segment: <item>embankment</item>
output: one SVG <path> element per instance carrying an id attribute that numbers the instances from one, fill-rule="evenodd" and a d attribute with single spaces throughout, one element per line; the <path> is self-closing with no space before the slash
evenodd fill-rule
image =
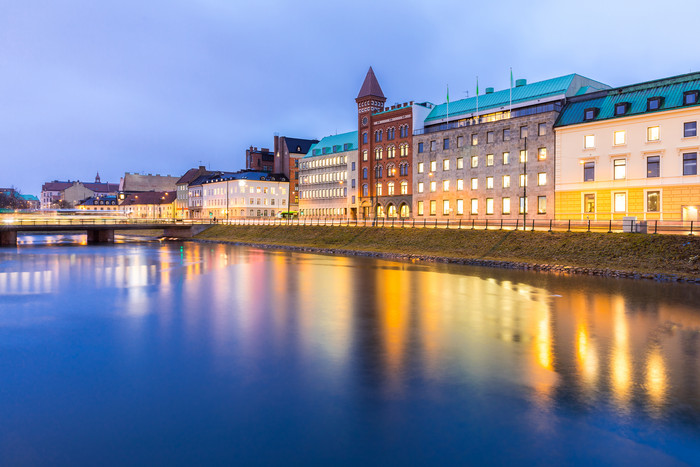
<path id="1" fill-rule="evenodd" d="M 632 234 L 503 231 L 497 230 L 447 230 L 443 229 L 300 226 L 229 226 L 217 225 L 196 236 L 198 240 L 236 243 L 259 246 L 265 246 L 337 254 L 361 254 L 394 258 L 442 261 L 484 266 L 555 271 L 586 274 L 700 282 L 700 238 L 688 236 Z"/>

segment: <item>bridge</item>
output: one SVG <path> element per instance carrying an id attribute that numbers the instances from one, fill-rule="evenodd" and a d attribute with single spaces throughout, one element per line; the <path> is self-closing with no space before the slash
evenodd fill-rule
<path id="1" fill-rule="evenodd" d="M 11 221 L 0 222 L 0 246 L 17 246 L 17 233 L 87 233 L 87 244 L 104 243 L 114 243 L 114 231 L 163 229 L 165 237 L 190 238 L 210 227 L 211 223 L 199 223 L 168 220 L 137 220 L 115 219 L 16 219 Z"/>

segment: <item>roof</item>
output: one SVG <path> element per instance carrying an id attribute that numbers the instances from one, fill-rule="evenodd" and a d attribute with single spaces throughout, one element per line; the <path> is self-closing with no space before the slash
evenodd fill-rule
<path id="1" fill-rule="evenodd" d="M 80 183 L 89 190 L 100 193 L 117 192 L 119 189 L 119 185 L 114 183 L 88 183 L 77 181 L 54 181 L 45 183 L 42 186 L 42 191 L 62 191 L 73 186 L 78 183 Z"/>
<path id="2" fill-rule="evenodd" d="M 149 174 L 145 175 L 127 172 L 122 179 L 119 190 L 126 192 L 135 192 L 158 191 L 163 192 L 176 190 L 176 185 L 179 178 L 168 175 L 164 176 L 158 174 L 154 175 Z"/>
<path id="3" fill-rule="evenodd" d="M 23 199 L 27 201 L 39 201 L 39 200 L 36 196 L 27 194 L 20 194 L 19 196 Z"/>
<path id="4" fill-rule="evenodd" d="M 512 88 L 512 102 L 510 88 L 487 94 L 478 95 L 479 114 L 501 110 L 507 110 L 512 103 L 513 107 L 526 105 L 530 105 L 539 100 L 558 97 L 570 97 L 581 91 L 585 87 L 587 92 L 610 88 L 607 85 L 576 74 L 567 75 Z M 449 116 L 477 113 L 477 100 L 476 96 L 449 103 Z M 426 123 L 443 119 L 447 117 L 448 105 L 444 103 L 434 107 L 426 119 Z"/>
<path id="5" fill-rule="evenodd" d="M 315 156 L 346 152 L 358 149 L 358 131 L 352 131 L 350 132 L 328 136 L 323 138 L 316 144 L 312 146 L 304 157 L 306 158 Z"/>
<path id="6" fill-rule="evenodd" d="M 177 181 L 176 185 L 184 184 L 188 184 L 194 180 L 199 176 L 214 173 L 210 171 L 207 171 L 204 166 L 199 166 L 198 168 L 194 168 L 190 169 Z"/>
<path id="7" fill-rule="evenodd" d="M 147 192 L 142 192 L 128 195 L 120 205 L 160 205 L 173 203 L 176 197 L 176 192 L 171 191 L 169 192 L 160 192 L 151 191 Z"/>
<path id="8" fill-rule="evenodd" d="M 557 127 L 603 120 L 639 115 L 684 107 L 697 107 L 700 103 L 683 106 L 683 96 L 686 91 L 700 91 L 700 72 L 687 74 L 604 90 L 584 97 L 577 97 L 570 100 L 561 113 L 555 125 Z M 662 97 L 659 110 L 647 110 L 648 99 L 653 97 Z M 625 113 L 620 115 L 614 115 L 615 105 L 619 103 L 628 103 L 629 105 Z M 590 120 L 584 120 L 584 111 L 590 108 L 598 108 L 597 116 Z"/>
<path id="9" fill-rule="evenodd" d="M 238 180 L 259 180 L 264 181 L 287 182 L 290 180 L 283 174 L 274 174 L 262 171 L 246 170 L 242 170 L 237 172 L 227 172 L 218 174 L 210 177 L 202 183 L 212 183 L 221 181 Z"/>
<path id="10" fill-rule="evenodd" d="M 370 66 L 362 86 L 358 94 L 357 99 L 370 96 L 385 98 L 381 88 L 378 82 L 371 66 Z"/>
<path id="11" fill-rule="evenodd" d="M 98 196 L 96 197 L 90 197 L 77 204 L 79 205 L 86 206 L 98 205 L 100 201 L 105 202 L 109 202 L 106 204 L 117 204 L 117 196 Z"/>
<path id="12" fill-rule="evenodd" d="M 47 182 L 42 185 L 42 192 L 47 191 L 62 191 L 69 187 L 73 185 L 74 182 L 68 181 L 59 181 L 55 180 L 51 182 Z"/>
<path id="13" fill-rule="evenodd" d="M 305 139 L 284 137 L 285 143 L 287 147 L 289 153 L 304 154 L 308 153 L 310 147 L 319 141 L 315 139 Z"/>

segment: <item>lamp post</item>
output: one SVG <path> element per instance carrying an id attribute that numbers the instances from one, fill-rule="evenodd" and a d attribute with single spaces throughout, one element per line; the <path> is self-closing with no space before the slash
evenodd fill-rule
<path id="1" fill-rule="evenodd" d="M 524 146 L 523 169 L 523 208 L 522 206 L 523 212 L 523 230 L 526 230 L 526 224 L 527 202 L 527 155 L 528 157 L 527 150 L 527 136 L 525 136 L 524 141 Z"/>

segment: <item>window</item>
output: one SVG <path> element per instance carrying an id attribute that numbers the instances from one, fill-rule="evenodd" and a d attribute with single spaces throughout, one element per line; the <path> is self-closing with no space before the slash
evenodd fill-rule
<path id="1" fill-rule="evenodd" d="M 391 128 L 387 130 L 387 139 L 389 140 L 393 140 L 395 136 L 395 128 Z"/>
<path id="2" fill-rule="evenodd" d="M 449 159 L 444 159 L 443 162 L 443 171 L 445 171 L 449 170 Z"/>
<path id="3" fill-rule="evenodd" d="M 584 148 L 586 149 L 590 149 L 595 147 L 595 139 L 594 135 L 588 135 L 584 136 Z"/>
<path id="4" fill-rule="evenodd" d="M 489 166 L 493 166 L 494 164 L 494 156 L 493 154 L 489 154 L 485 157 L 487 157 L 487 161 L 486 165 Z"/>
<path id="5" fill-rule="evenodd" d="M 538 136 L 542 136 L 546 135 L 546 124 L 544 123 L 539 123 L 538 126 Z"/>
<path id="6" fill-rule="evenodd" d="M 617 103 L 616 105 L 615 103 L 614 114 L 615 116 L 624 115 L 627 111 L 629 103 Z"/>
<path id="7" fill-rule="evenodd" d="M 617 180 L 626 179 L 626 159 L 616 159 L 612 162 L 614 162 L 614 179 Z"/>
<path id="8" fill-rule="evenodd" d="M 489 189 L 493 189 L 494 187 L 494 177 L 490 176 L 486 178 L 486 188 Z"/>
<path id="9" fill-rule="evenodd" d="M 408 148 L 409 148 L 408 144 L 405 143 L 400 145 L 400 155 L 403 157 L 408 156 Z"/>
<path id="10" fill-rule="evenodd" d="M 683 136 L 686 137 L 693 137 L 697 136 L 697 123 L 698 122 L 695 121 L 691 122 L 685 122 L 684 125 L 684 132 Z"/>
<path id="11" fill-rule="evenodd" d="M 547 200 L 546 196 L 538 196 L 538 214 L 546 214 L 546 208 Z"/>
<path id="12" fill-rule="evenodd" d="M 683 175 L 697 175 L 697 153 L 683 153 Z"/>
<path id="13" fill-rule="evenodd" d="M 462 136 L 458 136 L 457 139 L 457 146 L 458 148 L 463 147 L 463 143 L 464 137 Z"/>
<path id="14" fill-rule="evenodd" d="M 647 130 L 647 141 L 658 141 L 659 139 L 659 128 L 658 126 L 654 126 L 652 127 L 648 127 Z"/>
<path id="15" fill-rule="evenodd" d="M 509 163 L 509 152 L 504 152 L 503 155 L 503 165 L 508 165 Z"/>
<path id="16" fill-rule="evenodd" d="M 423 153 L 424 151 L 424 144 L 423 142 L 419 142 L 418 145 L 418 153 Z"/>
<path id="17" fill-rule="evenodd" d="M 626 193 L 615 193 L 614 196 L 614 211 L 617 212 L 625 212 L 626 210 Z"/>
<path id="18" fill-rule="evenodd" d="M 443 141 L 443 150 L 445 150 L 449 149 L 449 138 L 445 138 Z"/>
<path id="19" fill-rule="evenodd" d="M 377 160 L 381 160 L 382 158 L 382 148 L 378 148 L 376 149 L 375 150 L 375 159 Z"/>
<path id="20" fill-rule="evenodd" d="M 388 182 L 387 187 L 387 195 L 392 196 L 395 194 L 395 186 L 394 182 Z"/>
<path id="21" fill-rule="evenodd" d="M 395 146 L 391 146 L 387 148 L 387 158 L 395 158 Z"/>
<path id="22" fill-rule="evenodd" d="M 545 172 L 541 172 L 539 173 L 538 174 L 538 186 L 545 186 L 547 182 L 547 175 Z"/>
<path id="23" fill-rule="evenodd" d="M 493 143 L 494 141 L 494 132 L 492 131 L 488 131 L 487 134 L 487 143 Z"/>
<path id="24" fill-rule="evenodd" d="M 520 174 L 519 179 L 519 185 L 520 187 L 527 186 L 527 175 L 525 174 Z"/>
<path id="25" fill-rule="evenodd" d="M 368 177 L 368 169 L 369 168 L 365 167 L 362 170 L 362 177 L 363 179 L 367 179 Z"/>
<path id="26" fill-rule="evenodd" d="M 408 194 L 408 182 L 406 181 L 402 181 L 400 184 L 400 192 L 403 196 L 404 195 Z"/>
<path id="27" fill-rule="evenodd" d="M 420 162 L 418 163 L 417 172 L 420 174 L 424 173 L 424 163 L 422 162 Z"/>
<path id="28" fill-rule="evenodd" d="M 523 163 L 527 162 L 527 151 L 525 150 L 520 150 L 520 162 Z"/>
<path id="29" fill-rule="evenodd" d="M 471 144 L 472 146 L 476 146 L 478 143 L 478 135 L 476 134 L 472 134 L 471 137 Z"/>
<path id="30" fill-rule="evenodd" d="M 457 213 L 458 215 L 462 215 L 464 212 L 464 208 L 463 204 L 464 204 L 462 199 L 458 199 L 457 202 Z"/>
<path id="31" fill-rule="evenodd" d="M 457 179 L 457 189 L 458 191 L 462 191 L 464 186 L 464 180 L 462 179 Z"/>
<path id="32" fill-rule="evenodd" d="M 527 213 L 528 211 L 527 201 L 527 197 L 519 197 L 519 213 L 522 214 Z"/>
<path id="33" fill-rule="evenodd" d="M 423 193 L 424 191 L 424 184 L 423 182 L 419 182 L 417 186 L 418 193 Z"/>
<path id="34" fill-rule="evenodd" d="M 472 178 L 471 181 L 471 189 L 474 190 L 478 189 L 478 179 L 476 178 Z"/>
<path id="35" fill-rule="evenodd" d="M 375 178 L 382 178 L 382 174 L 383 168 L 381 165 L 379 165 L 375 167 Z"/>
<path id="36" fill-rule="evenodd" d="M 594 120 L 597 115 L 598 111 L 598 109 L 597 108 L 588 108 L 584 110 L 584 121 Z"/>
<path id="37" fill-rule="evenodd" d="M 449 200 L 443 200 L 443 215 L 449 215 L 450 209 L 449 204 Z"/>
<path id="38" fill-rule="evenodd" d="M 430 170 L 431 172 L 435 172 L 436 170 L 436 161 L 430 161 Z"/>
<path id="39" fill-rule="evenodd" d="M 436 181 L 431 181 L 430 184 L 430 192 L 436 192 Z"/>
<path id="40" fill-rule="evenodd" d="M 437 141 L 431 141 L 430 144 L 430 151 L 435 151 L 437 149 L 436 142 Z"/>
<path id="41" fill-rule="evenodd" d="M 356 186 L 356 181 L 353 177 L 353 179 L 351 179 L 351 188 L 355 188 Z"/>
<path id="42" fill-rule="evenodd" d="M 692 91 L 688 91 L 684 92 L 683 99 L 683 105 L 690 105 L 697 104 L 698 102 L 698 93 L 697 89 Z"/>
<path id="43" fill-rule="evenodd" d="M 502 214 L 506 215 L 510 214 L 510 198 L 508 197 L 502 199 Z"/>
<path id="44" fill-rule="evenodd" d="M 368 152 L 367 150 L 363 150 L 363 157 L 362 155 L 363 161 L 368 161 Z"/>
<path id="45" fill-rule="evenodd" d="M 474 168 L 478 167 L 478 156 L 475 155 L 471 157 L 471 167 Z"/>
<path id="46" fill-rule="evenodd" d="M 652 97 L 647 100 L 647 111 L 649 111 L 658 110 L 661 106 L 661 100 L 663 100 L 659 97 Z"/>
<path id="47" fill-rule="evenodd" d="M 486 213 L 487 215 L 491 215 L 494 214 L 494 202 L 493 198 L 486 198 Z"/>
<path id="48" fill-rule="evenodd" d="M 646 212 L 659 212 L 660 202 L 659 204 L 660 196 L 660 191 L 648 191 L 646 194 L 646 207 L 647 205 Z"/>
<path id="49" fill-rule="evenodd" d="M 509 141 L 510 139 L 510 129 L 503 129 L 503 141 Z"/>
<path id="50" fill-rule="evenodd" d="M 362 136 L 363 140 L 363 144 L 367 144 L 368 140 L 368 137 L 366 131 Z"/>
<path id="51" fill-rule="evenodd" d="M 457 160 L 457 169 L 463 169 L 464 167 L 463 161 L 463 157 L 458 157 Z"/>
<path id="52" fill-rule="evenodd" d="M 381 183 L 377 183 L 376 186 L 376 195 L 378 196 L 382 196 L 382 185 Z"/>
<path id="53" fill-rule="evenodd" d="M 503 188 L 509 188 L 510 186 L 510 175 L 503 175 L 502 180 L 502 184 Z"/>
<path id="54" fill-rule="evenodd" d="M 584 182 L 593 181 L 595 180 L 595 162 L 589 161 L 591 162 L 586 162 L 583 164 L 584 172 Z"/>
<path id="55" fill-rule="evenodd" d="M 449 191 L 449 180 L 443 180 L 443 191 L 445 192 Z"/>
<path id="56" fill-rule="evenodd" d="M 547 149 L 544 147 L 538 149 L 538 160 L 541 161 L 546 160 L 547 156 Z"/>
<path id="57" fill-rule="evenodd" d="M 523 139 L 528 137 L 528 130 L 527 126 L 523 126 L 521 127 L 520 128 L 520 138 Z"/>
<path id="58" fill-rule="evenodd" d="M 587 213 L 595 213 L 595 194 L 585 194 L 584 197 L 584 211 Z"/>
<path id="59" fill-rule="evenodd" d="M 424 214 L 424 202 L 422 201 L 418 201 L 417 206 L 418 215 L 423 216 Z"/>
<path id="60" fill-rule="evenodd" d="M 648 156 L 647 159 L 647 177 L 649 178 L 660 177 L 660 156 Z"/>
<path id="61" fill-rule="evenodd" d="M 478 199 L 472 198 L 471 201 L 471 214 L 474 215 L 478 214 Z"/>
<path id="62" fill-rule="evenodd" d="M 624 131 L 615 131 L 614 134 L 614 145 L 624 145 L 626 140 L 626 132 Z"/>
<path id="63" fill-rule="evenodd" d="M 351 164 L 351 171 L 355 171 L 356 169 L 356 163 L 353 161 Z"/>
<path id="64" fill-rule="evenodd" d="M 435 200 L 431 200 L 430 203 L 430 215 L 432 216 L 436 215 L 436 202 Z"/>

